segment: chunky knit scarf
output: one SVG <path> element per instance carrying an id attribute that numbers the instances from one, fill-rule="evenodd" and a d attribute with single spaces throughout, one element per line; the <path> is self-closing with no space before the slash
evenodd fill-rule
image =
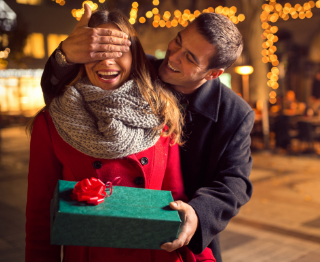
<path id="1" fill-rule="evenodd" d="M 50 106 L 49 111 L 59 135 L 70 145 L 85 154 L 97 158 L 112 159 L 124 157 L 132 154 L 140 152 L 154 145 L 159 138 L 159 132 L 155 132 L 153 128 L 160 124 L 160 119 L 152 113 L 150 106 L 144 99 L 141 94 L 136 83 L 131 79 L 117 89 L 113 90 L 104 90 L 99 87 L 92 85 L 88 78 L 84 78 L 74 86 L 69 87 L 61 97 L 56 97 L 52 102 Z"/>

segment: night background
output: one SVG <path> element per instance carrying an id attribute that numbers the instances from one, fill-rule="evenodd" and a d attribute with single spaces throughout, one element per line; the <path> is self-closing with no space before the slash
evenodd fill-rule
<path id="1" fill-rule="evenodd" d="M 96 0 L 87 2 L 93 9 L 118 9 L 124 12 L 137 31 L 146 53 L 153 55 L 160 59 L 164 57 L 169 42 L 198 15 L 204 12 L 214 12 L 223 14 L 236 24 L 243 36 L 244 48 L 242 55 L 219 79 L 249 103 L 256 113 L 255 123 L 251 134 L 252 144 L 253 169 L 250 177 L 254 187 L 254 193 L 252 198 L 221 234 L 222 255 L 225 262 L 258 262 L 262 261 L 285 262 L 320 262 L 320 1 L 288 0 L 196 0 L 142 0 L 135 2 L 120 0 Z M 82 15 L 83 0 L 0 0 L 0 262 L 24 261 L 24 237 L 25 211 L 30 140 L 25 133 L 26 124 L 44 105 L 40 81 L 45 64 L 60 42 L 67 38 Z"/>

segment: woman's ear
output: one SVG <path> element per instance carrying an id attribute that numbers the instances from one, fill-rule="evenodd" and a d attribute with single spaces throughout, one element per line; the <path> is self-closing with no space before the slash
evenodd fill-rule
<path id="1" fill-rule="evenodd" d="M 220 76 L 224 71 L 224 69 L 213 69 L 209 70 L 205 77 L 206 80 L 212 80 Z"/>

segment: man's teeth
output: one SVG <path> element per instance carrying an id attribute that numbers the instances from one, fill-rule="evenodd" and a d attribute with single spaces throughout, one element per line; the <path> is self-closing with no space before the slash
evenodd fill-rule
<path id="1" fill-rule="evenodd" d="M 98 71 L 98 74 L 101 75 L 118 75 L 119 73 L 119 71 L 111 71 L 107 72 L 103 71 Z"/>
<path id="2" fill-rule="evenodd" d="M 172 70 L 176 72 L 180 72 L 179 71 L 175 69 L 168 63 L 168 67 Z"/>

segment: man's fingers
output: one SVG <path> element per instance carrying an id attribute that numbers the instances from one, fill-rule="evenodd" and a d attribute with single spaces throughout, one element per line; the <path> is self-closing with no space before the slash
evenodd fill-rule
<path id="1" fill-rule="evenodd" d="M 127 52 L 131 49 L 129 47 L 125 46 L 116 45 L 108 44 L 100 44 L 95 46 L 93 51 L 96 52 Z"/>
<path id="2" fill-rule="evenodd" d="M 161 245 L 161 249 L 165 250 L 169 252 L 171 252 L 179 248 L 183 247 L 186 240 L 186 239 L 179 238 L 177 239 L 172 242 L 168 242 Z"/>
<path id="3" fill-rule="evenodd" d="M 95 52 L 90 54 L 90 60 L 93 61 L 109 59 L 114 58 L 118 58 L 122 56 L 122 52 Z"/>
<path id="4" fill-rule="evenodd" d="M 89 5 L 88 4 L 84 4 L 84 13 L 81 18 L 79 22 L 77 23 L 76 27 L 87 26 L 88 26 L 88 23 L 91 17 L 91 9 Z"/>
<path id="5" fill-rule="evenodd" d="M 121 31 L 108 29 L 102 28 L 96 28 L 97 34 L 101 36 L 113 36 L 113 37 L 122 39 L 126 40 L 128 39 L 128 35 Z"/>

